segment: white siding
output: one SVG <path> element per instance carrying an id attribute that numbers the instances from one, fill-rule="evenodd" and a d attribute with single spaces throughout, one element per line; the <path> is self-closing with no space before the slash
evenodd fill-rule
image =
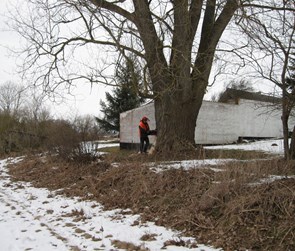
<path id="1" fill-rule="evenodd" d="M 150 104 L 144 105 L 140 107 L 120 114 L 120 142 L 127 143 L 139 143 L 139 130 L 138 126 L 141 119 L 144 115 L 150 119 L 149 124 L 151 130 L 155 129 L 155 114 L 154 105 L 155 104 L 151 103 Z M 153 144 L 155 140 L 155 136 L 149 136 L 150 142 L 151 143 Z"/>
<path id="2" fill-rule="evenodd" d="M 267 103 L 260 102 L 249 100 L 240 100 L 239 105 L 205 101 L 203 102 L 197 121 L 197 125 L 195 131 L 195 140 L 197 144 L 223 144 L 236 142 L 239 137 L 281 137 L 283 136 L 281 120 L 279 111 L 274 111 L 270 112 L 266 105 Z"/>
<path id="3" fill-rule="evenodd" d="M 239 105 L 214 102 L 208 101 L 204 101 L 200 110 L 195 131 L 195 140 L 196 144 L 223 144 L 235 142 L 241 137 L 283 137 L 281 120 L 279 111 L 271 111 L 266 106 L 267 103 L 241 99 Z M 138 123 L 143 116 L 147 116 L 150 120 L 149 124 L 151 129 L 155 129 L 155 112 L 153 102 L 135 109 L 125 112 L 120 115 L 120 143 L 139 143 Z M 151 143 L 155 141 L 155 136 L 150 136 Z"/>

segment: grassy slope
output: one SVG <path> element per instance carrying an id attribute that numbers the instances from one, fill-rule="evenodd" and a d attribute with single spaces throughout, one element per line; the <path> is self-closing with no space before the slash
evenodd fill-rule
<path id="1" fill-rule="evenodd" d="M 239 151 L 206 151 L 206 158 L 234 158 L 252 161 L 239 161 L 218 167 L 224 170 L 218 173 L 206 168 L 193 169 L 188 171 L 171 169 L 164 172 L 156 173 L 149 168 L 145 163 L 152 161 L 156 163 L 166 158 L 162 156 L 144 156 L 128 151 L 119 151 L 117 147 L 103 150 L 110 152 L 102 161 L 88 163 L 78 163 L 65 162 L 57 158 L 48 157 L 42 161 L 38 158 L 32 157 L 21 163 L 10 168 L 12 175 L 18 180 L 24 180 L 32 182 L 35 186 L 56 189 L 64 188 L 63 193 L 69 196 L 80 196 L 90 199 L 96 199 L 108 208 L 129 208 L 142 215 L 142 221 L 149 220 L 155 221 L 159 224 L 183 231 L 187 235 L 193 236 L 202 242 L 229 250 L 295 250 L 295 226 L 294 222 L 295 210 L 295 179 L 291 178 L 258 185 L 248 185 L 270 175 L 294 175 L 294 163 L 287 163 L 282 160 L 273 158 L 264 159 L 269 156 L 262 153 Z M 198 151 L 189 153 L 170 156 L 169 159 L 192 159 L 198 156 Z M 116 167 L 111 163 L 117 162 Z"/>

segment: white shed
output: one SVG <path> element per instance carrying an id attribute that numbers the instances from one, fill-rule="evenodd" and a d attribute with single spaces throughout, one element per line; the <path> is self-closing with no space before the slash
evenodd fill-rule
<path id="1" fill-rule="evenodd" d="M 256 93 L 252 93 L 230 89 L 221 98 L 222 102 L 203 101 L 199 114 L 195 131 L 195 143 L 204 145 L 225 144 L 236 142 L 243 138 L 261 139 L 264 138 L 278 138 L 283 137 L 283 134 L 280 111 L 270 106 L 273 102 L 278 100 L 271 97 Z M 149 124 L 151 129 L 155 129 L 155 111 L 153 102 L 140 107 L 120 114 L 120 148 L 134 148 L 139 146 L 139 138 L 138 125 L 140 120 L 143 116 L 147 116 L 150 120 Z M 156 136 L 149 136 L 151 143 L 154 143 Z"/>

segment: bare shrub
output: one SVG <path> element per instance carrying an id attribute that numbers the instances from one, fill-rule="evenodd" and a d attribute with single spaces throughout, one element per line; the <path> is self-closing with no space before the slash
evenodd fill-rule
<path id="1" fill-rule="evenodd" d="M 46 141 L 44 144 L 44 148 L 47 149 L 52 153 L 57 153 L 59 157 L 65 160 L 72 161 L 79 163 L 89 163 L 97 158 L 89 149 L 88 150 L 82 142 L 84 135 L 79 132 L 74 128 L 73 124 L 68 121 L 62 120 L 53 120 L 55 121 L 48 122 L 44 132 L 46 135 Z"/>
<path id="2" fill-rule="evenodd" d="M 66 155 L 63 157 L 68 157 L 69 154 L 72 150 L 73 146 L 77 146 L 79 144 L 79 140 L 78 135 L 69 122 L 64 120 L 55 120 L 47 123 L 47 128 L 46 126 L 44 134 L 45 133 L 47 137 L 46 146 L 49 150 L 53 151 L 57 151 L 62 155 Z"/>

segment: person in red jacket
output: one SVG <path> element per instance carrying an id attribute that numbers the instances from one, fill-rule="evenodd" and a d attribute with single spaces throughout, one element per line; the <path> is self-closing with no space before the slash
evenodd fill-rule
<path id="1" fill-rule="evenodd" d="M 149 136 L 150 134 L 150 130 L 148 122 L 149 120 L 148 118 L 144 116 L 140 121 L 139 126 L 140 145 L 140 153 L 147 153 L 148 148 L 150 143 L 149 142 L 148 134 Z"/>

